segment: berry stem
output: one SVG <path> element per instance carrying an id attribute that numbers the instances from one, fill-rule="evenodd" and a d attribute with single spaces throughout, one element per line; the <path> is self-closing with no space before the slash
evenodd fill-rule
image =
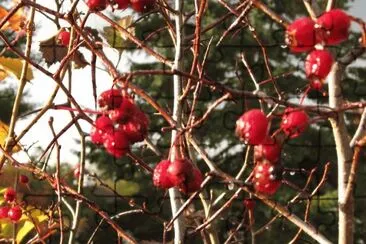
<path id="1" fill-rule="evenodd" d="M 54 109 L 59 110 L 74 111 L 79 111 L 78 109 L 69 107 L 67 106 L 55 106 Z M 100 115 L 105 113 L 106 112 L 97 111 L 89 109 L 83 109 L 82 111 L 86 113 L 95 114 L 96 114 Z"/>

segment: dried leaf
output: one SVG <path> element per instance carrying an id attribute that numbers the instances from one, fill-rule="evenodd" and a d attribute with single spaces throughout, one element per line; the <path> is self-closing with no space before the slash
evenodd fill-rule
<path id="1" fill-rule="evenodd" d="M 129 42 L 127 36 L 119 31 L 115 29 L 111 26 L 107 26 L 109 27 L 104 27 L 103 31 L 103 35 L 106 39 L 109 45 L 114 48 L 121 52 L 123 52 L 126 47 L 128 47 Z M 135 28 L 129 26 L 132 24 L 133 20 L 132 16 L 127 16 L 116 22 L 121 26 L 124 27 L 131 35 L 135 35 Z"/>
<path id="2" fill-rule="evenodd" d="M 68 48 L 57 43 L 57 35 L 59 34 L 57 34 L 46 40 L 40 42 L 40 50 L 44 59 L 48 66 L 49 66 L 56 63 L 61 61 L 67 54 L 68 50 Z M 82 53 L 78 51 L 76 51 L 73 56 L 73 61 L 75 65 L 75 68 L 82 68 L 89 64 L 88 63 L 85 59 Z"/>
<path id="3" fill-rule="evenodd" d="M 10 75 L 13 75 L 20 79 L 23 65 L 23 61 L 22 59 L 14 58 L 0 57 L 0 80 L 3 80 Z M 33 74 L 31 69 L 29 65 L 28 64 L 28 68 L 26 76 L 26 80 L 28 80 L 28 81 L 33 79 Z"/>

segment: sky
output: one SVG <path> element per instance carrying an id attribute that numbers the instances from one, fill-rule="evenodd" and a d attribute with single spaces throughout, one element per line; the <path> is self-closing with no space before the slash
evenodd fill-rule
<path id="1" fill-rule="evenodd" d="M 57 132 L 61 130 L 71 119 L 69 112 L 57 110 L 49 110 L 42 118 L 29 132 L 20 142 L 26 147 L 33 145 L 28 152 L 31 154 L 36 153 L 36 146 L 45 148 L 52 139 L 51 131 L 48 125 L 48 121 L 51 116 L 54 117 L 54 127 Z M 90 74 L 90 65 L 85 68 L 73 71 L 73 83 L 72 94 L 83 108 L 93 109 L 94 107 Z M 55 82 L 50 79 L 33 68 L 35 79 L 25 87 L 29 95 L 25 100 L 29 102 L 34 103 L 37 108 L 42 106 L 47 100 L 55 86 Z M 78 149 L 78 145 L 74 142 L 78 137 L 78 133 L 75 127 L 73 127 L 60 137 L 59 142 L 61 146 L 61 161 L 69 163 L 74 165 L 78 163 L 79 157 L 71 152 Z M 36 14 L 35 23 L 36 21 L 35 43 L 49 38 L 57 32 L 56 26 L 40 14 Z M 97 71 L 97 95 L 103 91 L 110 88 L 112 84 L 112 78 L 105 72 Z M 366 7 L 366 1 L 362 0 L 357 0 L 350 4 L 352 5 L 350 12 L 354 16 L 366 19 L 365 11 Z M 127 71 L 129 67 L 128 60 L 139 58 L 139 57 L 123 54 L 122 61 L 118 67 L 119 71 Z M 106 25 L 92 15 L 88 21 L 88 25 L 101 30 Z M 22 130 L 31 120 L 35 116 L 28 116 L 27 118 L 19 120 L 16 127 L 16 132 Z M 117 52 L 109 48 L 105 48 L 108 57 L 116 64 L 118 57 Z M 52 0 L 38 0 L 37 3 L 42 4 L 50 8 L 54 8 Z M 63 103 L 67 100 L 61 91 L 55 100 L 55 103 Z M 23 162 L 27 162 L 27 156 L 23 153 L 17 153 L 16 158 Z M 90 125 L 85 122 L 80 122 L 85 133 L 90 131 Z M 39 54 L 38 45 L 34 44 L 32 52 Z M 53 65 L 49 69 L 52 73 L 57 69 L 57 65 Z M 131 14 L 132 13 L 128 9 L 119 16 Z M 83 2 L 78 5 L 86 11 L 86 7 Z M 62 23 L 63 26 L 68 27 L 67 23 Z M 102 64 L 97 64 L 98 67 L 103 68 Z M 86 55 L 87 60 L 90 56 Z"/>

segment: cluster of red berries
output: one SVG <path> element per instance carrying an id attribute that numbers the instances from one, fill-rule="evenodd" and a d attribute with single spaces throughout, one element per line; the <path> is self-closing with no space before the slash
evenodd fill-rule
<path id="1" fill-rule="evenodd" d="M 177 187 L 182 192 L 186 194 L 194 192 L 200 189 L 200 186 L 203 180 L 203 177 L 200 171 L 190 160 L 184 158 L 182 159 L 176 159 L 173 161 L 167 160 L 163 160 L 157 164 L 154 170 L 153 175 L 153 184 L 157 187 L 165 189 L 168 189 L 172 187 Z"/>
<path id="2" fill-rule="evenodd" d="M 7 204 L 11 204 L 12 206 L 5 205 L 5 206 L 0 207 L 0 221 L 1 219 L 5 219 L 7 218 L 14 222 L 18 222 L 22 215 L 22 210 L 20 206 L 16 205 L 15 201 L 16 199 L 16 193 L 14 189 L 12 188 L 7 188 L 4 193 L 4 200 L 5 200 Z"/>
<path id="3" fill-rule="evenodd" d="M 93 143 L 99 145 L 104 145 L 107 152 L 116 157 L 124 156 L 129 150 L 131 144 L 142 141 L 146 138 L 148 129 L 149 121 L 145 113 L 140 110 L 135 104 L 131 98 L 126 95 L 122 96 L 121 90 L 117 89 L 112 89 L 102 92 L 98 100 L 98 104 L 103 114 L 96 118 L 95 122 L 90 135 Z"/>
<path id="4" fill-rule="evenodd" d="M 253 170 L 253 174 L 252 182 L 256 191 L 271 195 L 275 193 L 281 185 L 282 167 L 280 162 L 281 146 L 277 141 L 268 134 L 268 129 L 269 121 L 265 114 L 260 109 L 253 109 L 244 113 L 236 122 L 236 133 L 238 137 L 246 143 L 254 146 L 254 160 L 256 164 Z M 287 108 L 282 116 L 280 127 L 283 132 L 289 138 L 295 138 L 301 135 L 305 131 L 309 124 L 309 116 L 302 110 L 291 108 Z"/>
<path id="5" fill-rule="evenodd" d="M 313 89 L 320 90 L 325 80 L 331 69 L 333 62 L 332 54 L 327 50 L 323 49 L 324 45 L 336 45 L 348 39 L 350 24 L 350 18 L 346 13 L 339 9 L 334 9 L 324 13 L 315 21 L 308 17 L 303 17 L 296 20 L 286 28 L 286 41 L 292 52 L 306 52 L 311 51 L 308 55 L 305 62 L 305 72 L 307 77 L 310 81 L 310 84 Z M 315 47 L 319 47 L 319 50 L 313 50 Z"/>
<path id="6" fill-rule="evenodd" d="M 89 8 L 94 11 L 101 11 L 107 8 L 108 5 L 115 6 L 116 6 L 116 10 L 117 9 L 123 10 L 130 6 L 135 11 L 140 13 L 148 11 L 148 10 L 152 9 L 156 2 L 156 0 L 87 0 L 86 3 Z"/>

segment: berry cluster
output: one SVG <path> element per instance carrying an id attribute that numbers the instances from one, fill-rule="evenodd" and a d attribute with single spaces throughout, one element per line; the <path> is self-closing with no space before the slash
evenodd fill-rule
<path id="1" fill-rule="evenodd" d="M 129 150 L 131 144 L 142 141 L 146 138 L 149 121 L 145 113 L 144 113 L 138 108 L 130 97 L 126 96 L 122 96 L 121 90 L 117 89 L 111 89 L 103 92 L 98 99 L 98 104 L 103 114 L 97 118 L 90 134 L 93 143 L 99 145 L 104 145 L 108 153 L 116 157 L 124 156 Z"/>
<path id="2" fill-rule="evenodd" d="M 254 160 L 256 164 L 253 170 L 253 175 L 252 182 L 256 191 L 271 195 L 275 193 L 281 184 L 282 166 L 280 162 L 281 146 L 279 142 L 268 134 L 268 128 L 269 122 L 265 114 L 260 109 L 253 109 L 244 113 L 236 122 L 236 133 L 239 138 L 248 144 L 254 145 Z M 282 116 L 282 119 L 280 125 L 281 129 L 287 138 L 295 138 L 301 135 L 305 131 L 309 124 L 309 117 L 304 111 L 292 108 L 287 108 Z"/>
<path id="3" fill-rule="evenodd" d="M 145 12 L 152 9 L 154 6 L 156 2 L 156 0 L 87 0 L 86 3 L 89 8 L 94 11 L 101 11 L 107 8 L 108 4 L 116 8 L 117 9 L 123 10 L 130 6 L 135 11 L 140 13 Z"/>
<path id="4" fill-rule="evenodd" d="M 313 89 L 320 90 L 325 80 L 331 69 L 333 62 L 333 58 L 331 54 L 328 50 L 322 49 L 326 45 L 336 45 L 348 39 L 350 24 L 350 17 L 340 9 L 332 9 L 322 15 L 315 21 L 307 17 L 303 17 L 296 20 L 286 28 L 286 41 L 292 52 L 310 52 L 307 57 L 305 63 L 305 72 L 307 77 L 310 81 L 310 85 Z M 321 50 L 313 50 L 315 47 Z"/>
<path id="5" fill-rule="evenodd" d="M 15 203 L 16 197 L 16 193 L 14 189 L 9 187 L 9 188 L 6 189 L 4 193 L 4 199 L 7 204 L 11 204 L 11 206 L 6 205 L 1 207 L 0 208 L 0 221 L 1 219 L 5 219 L 7 218 L 14 222 L 18 222 L 22 215 L 22 210 L 20 206 L 16 205 L 16 201 Z"/>
<path id="6" fill-rule="evenodd" d="M 157 164 L 154 170 L 153 175 L 153 184 L 157 187 L 168 189 L 172 187 L 177 187 L 182 192 L 186 194 L 194 192 L 200 189 L 200 186 L 203 180 L 203 177 L 199 169 L 193 165 L 191 161 L 187 159 L 177 159 L 173 161 L 167 160 L 163 160 Z"/>

